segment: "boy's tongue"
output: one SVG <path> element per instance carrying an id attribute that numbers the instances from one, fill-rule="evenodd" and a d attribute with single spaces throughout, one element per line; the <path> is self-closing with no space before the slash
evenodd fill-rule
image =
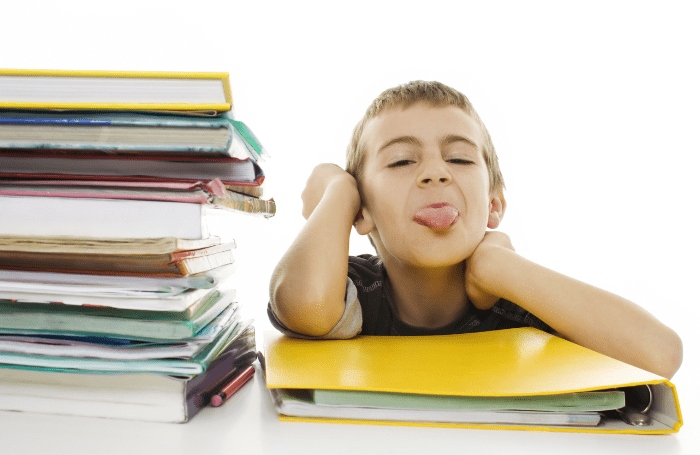
<path id="1" fill-rule="evenodd" d="M 441 204 L 435 204 L 423 207 L 416 212 L 413 217 L 413 220 L 420 224 L 433 229 L 445 229 L 453 225 L 457 221 L 459 214 L 458 210 L 450 204 L 443 203 Z"/>

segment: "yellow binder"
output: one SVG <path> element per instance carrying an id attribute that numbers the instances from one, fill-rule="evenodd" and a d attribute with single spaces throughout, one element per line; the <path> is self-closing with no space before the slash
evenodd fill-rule
<path id="1" fill-rule="evenodd" d="M 545 395 L 600 390 L 649 384 L 653 394 L 652 406 L 648 413 L 652 420 L 651 426 L 633 426 L 617 419 L 605 419 L 597 426 L 550 426 L 419 423 L 298 418 L 280 415 L 280 420 L 481 428 L 617 433 L 656 434 L 677 432 L 683 423 L 676 388 L 669 380 L 533 328 L 519 328 L 479 333 L 437 336 L 396 337 L 362 336 L 347 340 L 303 340 L 290 338 L 274 332 L 265 332 L 264 357 L 267 387 L 271 389 L 316 389 L 349 390 L 461 396 L 514 396 Z"/>
<path id="2" fill-rule="evenodd" d="M 232 109 L 233 105 L 228 72 L 167 72 L 145 71 L 104 71 L 0 69 L 0 109 L 66 109 L 89 110 L 149 110 L 172 111 L 209 111 L 224 112 Z"/>

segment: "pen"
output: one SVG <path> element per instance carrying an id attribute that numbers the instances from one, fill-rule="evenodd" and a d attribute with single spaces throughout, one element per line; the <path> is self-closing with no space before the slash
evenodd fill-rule
<path id="1" fill-rule="evenodd" d="M 212 406 L 216 407 L 220 406 L 228 399 L 250 379 L 255 372 L 255 368 L 251 365 L 246 368 L 231 381 L 222 388 L 221 391 L 216 394 L 212 397 L 210 402 Z"/>

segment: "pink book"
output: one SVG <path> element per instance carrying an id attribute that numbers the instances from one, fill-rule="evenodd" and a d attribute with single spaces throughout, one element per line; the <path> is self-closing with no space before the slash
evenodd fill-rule
<path id="1" fill-rule="evenodd" d="M 26 156 L 19 154 L 0 154 L 0 180 L 68 180 L 93 181 L 166 182 L 193 183 L 199 181 L 208 181 L 218 178 L 226 185 L 253 186 L 260 186 L 264 180 L 264 173 L 255 161 L 221 157 L 215 158 L 193 159 L 189 157 L 178 158 L 145 156 L 128 157 L 111 155 L 41 156 Z"/>
<path id="2" fill-rule="evenodd" d="M 228 197 L 227 189 L 218 178 L 207 183 L 199 181 L 193 183 L 165 181 L 157 182 L 105 181 L 55 181 L 47 180 L 20 182 L 10 182 L 0 184 L 0 196 L 23 196 L 46 197 L 112 199 L 150 200 L 190 203 L 209 204 L 212 195 L 224 198 Z"/>

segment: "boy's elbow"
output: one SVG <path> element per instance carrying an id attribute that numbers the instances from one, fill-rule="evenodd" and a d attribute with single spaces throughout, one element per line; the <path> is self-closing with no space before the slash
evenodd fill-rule
<path id="1" fill-rule="evenodd" d="M 647 345 L 647 349 L 643 349 L 637 352 L 645 358 L 639 357 L 636 366 L 670 380 L 679 369 L 683 359 L 683 346 L 680 338 L 671 328 L 667 328 L 663 331 L 663 335 L 653 340 L 651 345 Z"/>
<path id="2" fill-rule="evenodd" d="M 270 303 L 273 311 L 281 323 L 292 331 L 304 335 L 318 337 L 326 334 L 332 330 L 342 316 L 344 308 L 344 301 L 339 303 L 330 298 L 326 297 L 321 293 L 303 292 L 298 289 L 291 289 L 282 283 L 272 283 L 270 291 Z"/>
<path id="3" fill-rule="evenodd" d="M 668 379 L 672 378 L 674 374 L 678 371 L 682 363 L 683 357 L 683 346 L 680 337 L 674 332 L 672 332 L 672 338 L 669 343 L 667 343 L 663 361 L 661 362 L 660 369 L 660 375 Z"/>

